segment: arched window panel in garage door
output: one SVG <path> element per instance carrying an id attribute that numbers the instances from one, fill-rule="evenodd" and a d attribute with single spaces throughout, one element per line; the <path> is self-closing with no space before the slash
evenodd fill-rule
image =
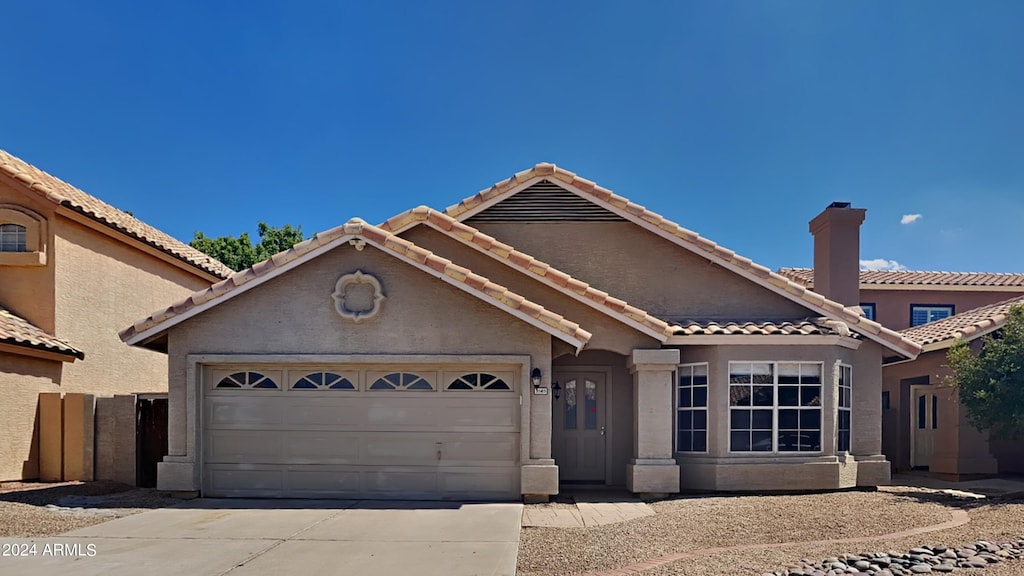
<path id="1" fill-rule="evenodd" d="M 371 378 L 367 380 L 372 382 L 368 388 L 372 391 L 403 390 L 416 391 L 434 391 L 434 385 L 422 375 L 411 372 L 393 372 L 381 376 L 375 379 Z"/>
<path id="2" fill-rule="evenodd" d="M 482 370 L 469 372 L 445 372 L 444 379 L 447 383 L 446 391 L 513 391 L 514 372 Z"/>
<path id="3" fill-rule="evenodd" d="M 224 389 L 278 389 L 279 387 L 274 378 L 274 373 L 270 375 L 255 371 L 238 371 L 226 375 L 216 380 L 215 388 Z"/>
<path id="4" fill-rule="evenodd" d="M 358 380 L 352 375 L 348 375 L 332 371 L 312 371 L 305 373 L 288 371 L 293 377 L 297 375 L 292 384 L 292 389 L 297 390 L 356 390 Z"/>

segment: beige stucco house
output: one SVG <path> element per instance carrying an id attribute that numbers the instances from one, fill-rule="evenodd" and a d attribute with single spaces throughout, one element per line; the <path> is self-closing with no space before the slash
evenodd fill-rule
<path id="1" fill-rule="evenodd" d="M 127 323 L 171 299 L 179 298 L 229 275 L 231 271 L 219 263 L 129 215 L 0 150 L 0 387 L 4 395 L 4 414 L 0 421 L 0 481 L 39 478 L 39 399 L 41 393 L 83 393 L 102 395 L 167 390 L 167 363 L 164 355 L 143 349 L 126 349 L 116 334 Z M 55 461 L 59 475 L 62 460 L 58 436 Z M 80 461 L 91 453 L 91 446 L 83 446 L 88 453 L 75 456 Z"/>
<path id="2" fill-rule="evenodd" d="M 560 484 L 623 485 L 636 493 L 671 493 L 683 490 L 791 490 L 873 486 L 889 481 L 889 464 L 881 453 L 882 357 L 915 358 L 919 345 L 863 317 L 857 306 L 831 301 L 575 174 L 543 163 L 441 211 L 419 206 L 376 227 L 356 218 L 142 319 L 120 333 L 125 343 L 169 354 L 170 453 L 160 465 L 158 487 L 217 496 L 338 496 L 368 498 L 542 498 L 558 493 Z M 832 206 L 822 214 L 823 226 L 849 226 L 849 212 Z"/>

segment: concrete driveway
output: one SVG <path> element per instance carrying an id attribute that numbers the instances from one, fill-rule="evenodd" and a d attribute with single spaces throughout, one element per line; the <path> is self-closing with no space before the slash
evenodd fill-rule
<path id="1" fill-rule="evenodd" d="M 522 504 L 484 504 L 311 500 L 271 500 L 205 499 L 118 519 L 51 538 L 0 539 L 0 574 L 8 575 L 155 576 L 188 574 L 198 576 L 244 576 L 268 574 L 437 575 L 514 575 L 522 513 Z M 21 558 L 2 555 L 14 551 L 29 553 Z"/>

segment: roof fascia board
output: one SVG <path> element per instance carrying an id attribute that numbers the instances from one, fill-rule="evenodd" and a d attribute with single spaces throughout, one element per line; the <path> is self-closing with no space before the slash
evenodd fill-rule
<path id="1" fill-rule="evenodd" d="M 552 281 L 548 277 L 526 272 L 515 266 L 507 260 L 451 231 L 447 230 L 428 219 L 424 220 L 418 220 L 403 228 L 407 230 L 418 224 L 423 224 L 489 257 L 526 276 L 531 277 L 545 285 L 563 294 L 627 325 L 663 343 L 667 342 L 670 337 L 638 322 L 627 316 L 619 314 L 574 291 L 566 289 Z"/>
<path id="2" fill-rule="evenodd" d="M 840 346 L 851 349 L 856 350 L 861 346 L 862 341 L 857 339 L 835 335 L 778 335 L 736 334 L 738 335 L 695 335 L 673 336 L 668 339 L 665 345 L 739 345 L 743 346 L 754 345 L 819 345 Z"/>
<path id="3" fill-rule="evenodd" d="M 818 313 L 823 316 L 840 321 L 844 321 L 822 307 L 817 306 L 798 297 L 779 287 L 764 281 L 752 274 L 721 258 L 716 254 L 700 251 L 686 244 L 678 237 L 625 210 L 619 208 L 598 198 L 583 193 L 572 186 L 554 177 L 545 179 L 582 198 L 592 202 L 689 251 L 713 262 L 734 273 L 792 301 Z M 908 352 L 897 347 L 867 330 L 858 330 L 850 325 L 851 329 L 902 355 L 907 355 Z M 535 178 L 497 197 L 486 204 L 507 198 L 537 178 Z M 469 217 L 473 210 L 459 216 L 457 220 L 461 221 Z"/>
<path id="4" fill-rule="evenodd" d="M 218 282 L 224 279 L 185 261 L 173 255 L 158 249 L 127 234 L 111 226 L 104 224 L 60 203 L 57 209 L 57 214 L 141 251 L 158 258 L 163 261 L 212 283 Z"/>
<path id="5" fill-rule="evenodd" d="M 0 352 L 2 352 L 48 360 L 72 363 L 79 358 L 72 353 L 63 353 L 42 349 L 36 347 L 13 344 L 5 342 L 0 342 Z"/>

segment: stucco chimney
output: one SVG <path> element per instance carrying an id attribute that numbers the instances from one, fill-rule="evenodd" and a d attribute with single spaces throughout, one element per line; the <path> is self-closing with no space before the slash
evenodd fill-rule
<path id="1" fill-rule="evenodd" d="M 859 289 L 860 227 L 866 216 L 866 209 L 852 208 L 850 202 L 833 202 L 821 213 L 809 222 L 809 229 L 814 238 L 814 291 L 846 306 L 855 306 L 860 304 Z"/>

